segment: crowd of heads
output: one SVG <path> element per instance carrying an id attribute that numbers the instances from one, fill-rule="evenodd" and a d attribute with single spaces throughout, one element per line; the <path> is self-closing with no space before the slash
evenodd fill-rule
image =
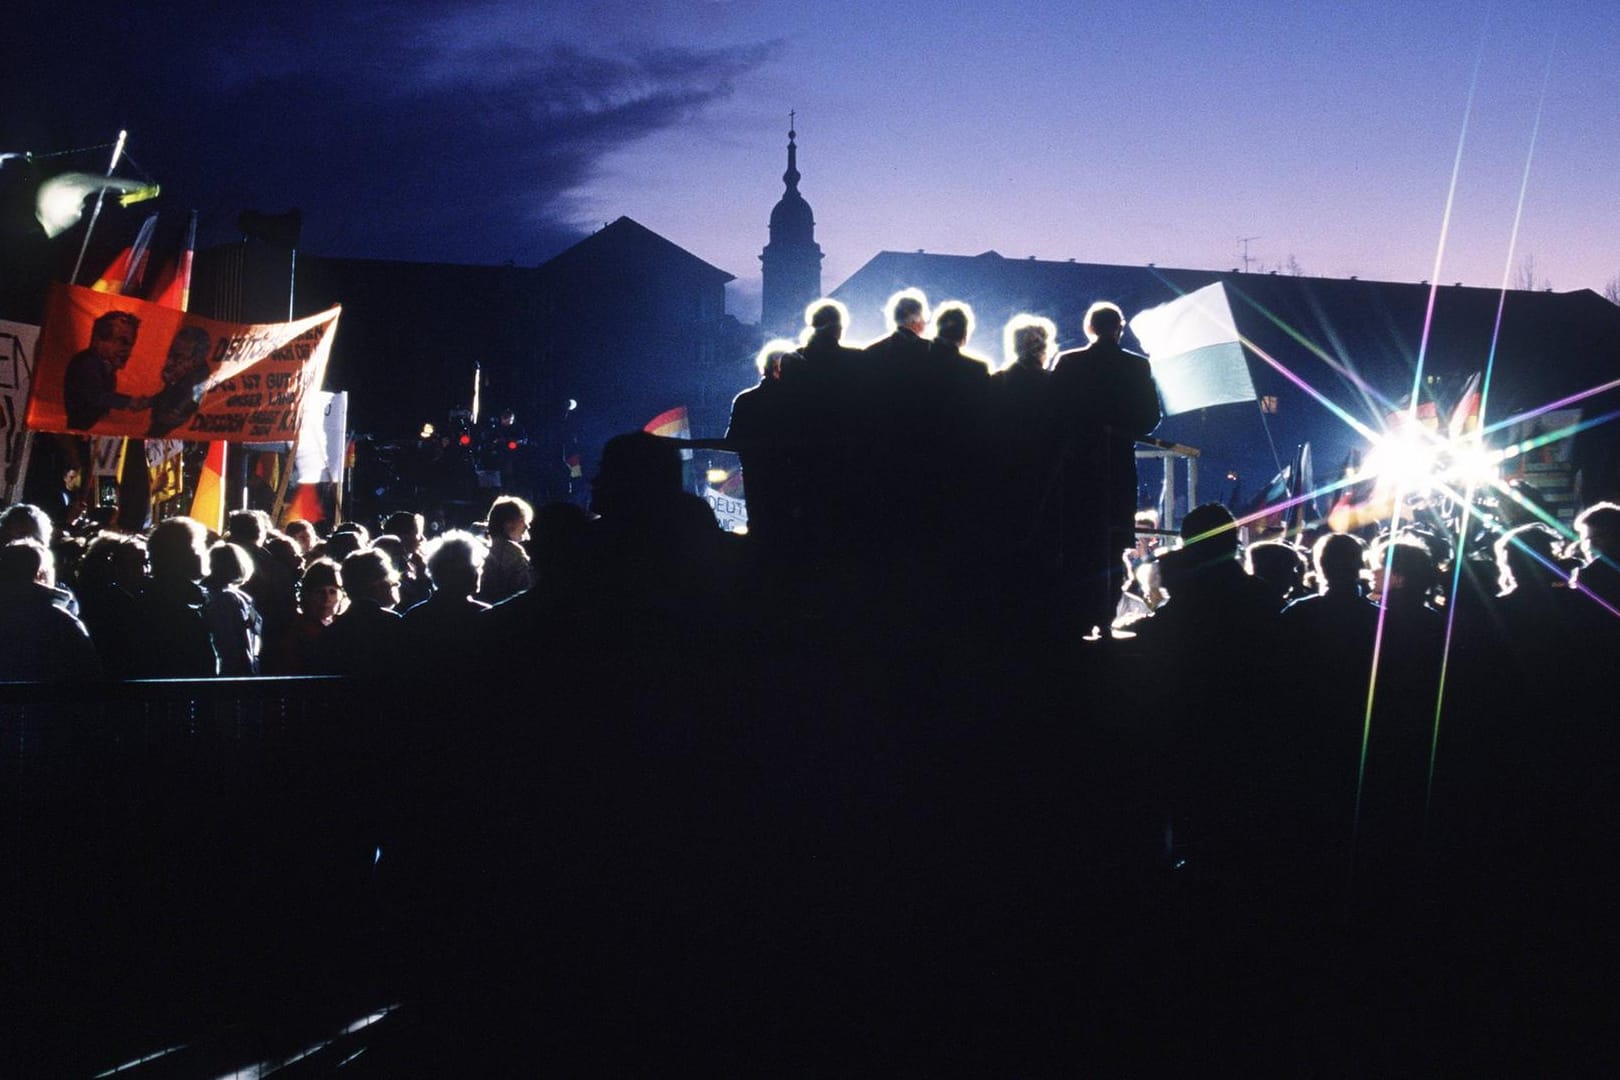
<path id="1" fill-rule="evenodd" d="M 692 602 L 723 604 L 748 594 L 750 574 L 762 571 L 745 538 L 720 533 L 705 503 L 681 491 L 680 460 L 672 448 L 652 436 L 633 433 L 609 443 L 590 514 L 568 503 L 534 508 L 517 497 L 500 496 L 479 531 L 451 530 L 427 539 L 416 511 L 391 512 L 373 533 L 358 521 L 321 531 L 301 520 L 276 529 L 261 510 L 233 512 L 223 536 L 186 517 L 166 519 L 142 535 L 103 531 L 86 537 L 61 533 L 40 508 L 18 503 L 0 512 L 0 577 L 12 598 L 27 592 L 76 621 L 92 650 L 75 650 L 75 663 L 9 671 L 9 678 L 245 674 L 311 674 L 333 671 L 314 646 L 324 631 L 357 607 L 401 616 L 435 598 L 482 612 L 517 596 L 534 605 L 566 598 L 602 601 L 586 589 L 585 552 L 654 535 L 657 543 L 618 553 L 675 580 L 687 558 L 706 581 L 732 585 Z M 1198 615 L 1197 633 L 1214 635 L 1255 612 L 1285 627 L 1292 612 L 1327 597 L 1437 619 L 1453 606 L 1480 640 L 1501 635 L 1491 605 L 1506 598 L 1553 597 L 1568 603 L 1567 617 L 1601 635 L 1619 620 L 1620 505 L 1600 503 L 1581 513 L 1569 539 L 1548 525 L 1532 522 L 1504 532 L 1485 552 L 1458 553 L 1448 539 L 1413 529 L 1371 539 L 1318 529 L 1298 537 L 1251 538 L 1223 505 L 1205 504 L 1187 512 L 1174 539 L 1148 533 L 1122 555 L 1128 571 L 1115 622 L 1121 637 L 1137 635 L 1151 648 Z M 224 648 L 194 631 L 227 597 L 247 643 L 242 663 L 224 664 Z M 1019 584 L 1004 574 L 933 582 L 930 589 L 1007 589 L 1010 604 Z M 187 636 L 196 638 L 185 662 L 165 663 L 151 642 Z M 901 586 L 871 578 L 859 590 L 870 600 L 895 593 Z M 811 579 L 828 566 L 811 563 L 786 568 Z M 641 590 L 661 588 L 656 576 L 633 578 Z M 763 573 L 778 581 L 784 568 L 766 564 Z M 1253 589 L 1234 605 L 1230 589 Z M 1206 593 L 1220 602 L 1201 614 Z M 1177 639 L 1176 649 L 1199 647 Z"/>
<path id="2" fill-rule="evenodd" d="M 440 593 L 484 609 L 532 584 L 526 572 L 497 593 L 483 589 L 482 573 L 493 543 L 504 544 L 525 567 L 527 530 L 534 511 L 520 499 L 502 496 L 491 509 L 489 535 L 454 529 L 426 539 L 421 514 L 404 510 L 385 516 L 376 535 L 360 522 L 347 522 L 325 531 L 302 519 L 276 529 L 264 510 L 231 512 L 222 535 L 187 517 L 166 518 L 143 533 L 60 531 L 44 511 L 30 504 L 13 504 L 0 513 L 0 577 L 5 608 L 22 640 L 51 629 L 60 655 L 46 657 L 37 648 L 13 649 L 0 663 L 5 680 L 42 681 L 145 677 L 339 673 L 315 646 L 323 631 L 356 606 L 400 615 Z"/>

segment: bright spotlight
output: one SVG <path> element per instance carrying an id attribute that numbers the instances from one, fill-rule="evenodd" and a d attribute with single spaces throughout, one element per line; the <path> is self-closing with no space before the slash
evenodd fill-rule
<path id="1" fill-rule="evenodd" d="M 1450 462 L 1446 475 L 1457 486 L 1465 489 L 1484 487 L 1497 481 L 1501 477 L 1498 465 L 1500 455 L 1485 447 L 1475 440 L 1460 440 L 1448 444 Z"/>
<path id="2" fill-rule="evenodd" d="M 1408 428 L 1393 432 L 1376 443 L 1365 459 L 1363 473 L 1377 476 L 1382 484 L 1410 491 L 1428 490 L 1438 478 L 1440 456 L 1433 436 L 1420 428 Z"/>

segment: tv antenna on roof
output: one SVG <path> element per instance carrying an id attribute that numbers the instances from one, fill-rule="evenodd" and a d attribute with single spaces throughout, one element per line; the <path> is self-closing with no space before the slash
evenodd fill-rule
<path id="1" fill-rule="evenodd" d="M 1258 236 L 1237 238 L 1243 246 L 1241 258 L 1243 266 L 1243 272 L 1248 274 L 1251 260 L 1249 253 L 1249 242 L 1262 238 Z"/>

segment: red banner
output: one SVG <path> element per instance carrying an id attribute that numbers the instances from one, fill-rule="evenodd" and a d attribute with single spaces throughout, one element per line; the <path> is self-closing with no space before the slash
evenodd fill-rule
<path id="1" fill-rule="evenodd" d="M 340 308 L 289 323 L 239 324 L 204 318 L 155 303 L 74 286 L 57 285 L 48 298 L 27 412 L 27 427 L 40 431 L 205 441 L 262 442 L 291 441 L 296 435 L 306 391 L 320 388 Z"/>

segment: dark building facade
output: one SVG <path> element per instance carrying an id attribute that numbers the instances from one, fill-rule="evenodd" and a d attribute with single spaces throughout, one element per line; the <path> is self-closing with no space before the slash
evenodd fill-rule
<path id="1" fill-rule="evenodd" d="M 578 401 L 573 421 L 593 454 L 610 435 L 641 428 L 651 417 L 679 405 L 688 408 L 694 435 L 722 435 L 733 395 L 753 382 L 750 335 L 725 309 L 725 286 L 733 277 L 626 217 L 622 217 L 541 266 L 537 274 L 538 322 L 529 366 L 553 404 Z"/>
<path id="2" fill-rule="evenodd" d="M 727 274 L 627 217 L 621 217 L 538 267 L 492 267 L 316 257 L 251 240 L 199 253 L 193 293 L 193 309 L 215 317 L 247 321 L 285 320 L 290 291 L 297 316 L 343 305 L 324 388 L 350 391 L 350 428 L 379 440 L 403 440 L 472 406 L 475 371 L 480 372 L 480 409 L 485 418 L 511 408 L 525 428 L 547 478 L 565 478 L 564 448 L 579 451 L 588 474 L 603 441 L 677 405 L 688 407 L 695 436 L 723 433 L 731 396 L 753 381 L 750 334 L 724 310 Z"/>
<path id="3" fill-rule="evenodd" d="M 796 133 L 790 125 L 787 170 L 782 176 L 787 189 L 770 214 L 769 240 L 760 257 L 762 265 L 762 316 L 760 328 L 765 337 L 796 337 L 803 324 L 803 312 L 810 303 L 821 296 L 821 270 L 822 252 L 814 237 L 814 216 L 811 208 L 797 188 L 801 176 L 796 167 Z"/>

